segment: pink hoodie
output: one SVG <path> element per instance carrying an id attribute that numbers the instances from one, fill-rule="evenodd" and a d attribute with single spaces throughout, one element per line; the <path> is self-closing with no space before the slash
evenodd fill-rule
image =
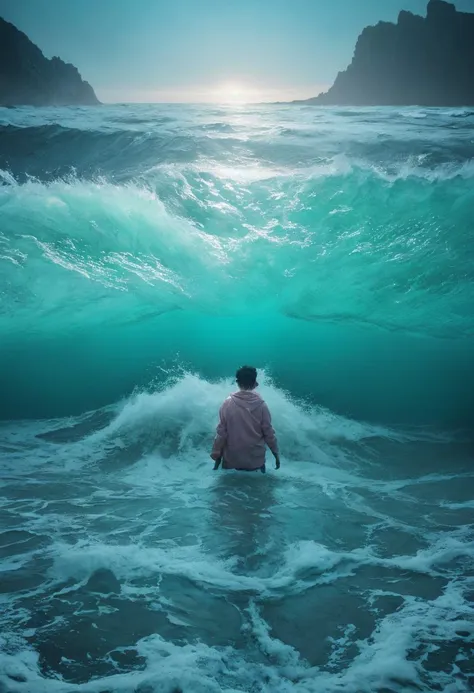
<path id="1" fill-rule="evenodd" d="M 279 452 L 275 432 L 272 426 L 270 412 L 264 400 L 255 392 L 242 390 L 234 393 L 226 399 L 220 409 L 219 418 L 212 454 L 214 458 L 223 455 L 223 468 L 230 469 L 243 469 L 252 470 L 260 468 L 265 462 L 265 443 L 275 455 Z"/>

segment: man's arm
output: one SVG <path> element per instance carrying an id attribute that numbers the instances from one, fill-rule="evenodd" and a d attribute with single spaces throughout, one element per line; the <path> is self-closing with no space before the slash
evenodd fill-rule
<path id="1" fill-rule="evenodd" d="M 221 462 L 225 443 L 227 439 L 227 429 L 224 406 L 222 405 L 219 412 L 219 422 L 217 426 L 216 433 L 212 450 L 210 457 L 215 461 L 214 471 L 218 469 Z"/>
<path id="2" fill-rule="evenodd" d="M 276 469 L 280 469 L 280 461 L 278 444 L 275 432 L 272 425 L 271 415 L 267 405 L 264 402 L 263 406 L 262 417 L 262 429 L 265 442 L 267 444 L 275 458 L 276 465 Z"/>

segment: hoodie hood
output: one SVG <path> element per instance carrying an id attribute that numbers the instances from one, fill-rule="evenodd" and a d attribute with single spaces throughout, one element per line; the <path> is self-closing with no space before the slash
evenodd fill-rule
<path id="1" fill-rule="evenodd" d="M 231 398 L 235 404 L 249 411 L 253 411 L 258 408 L 262 406 L 263 402 L 262 398 L 258 394 L 253 391 L 237 391 L 231 395 Z"/>

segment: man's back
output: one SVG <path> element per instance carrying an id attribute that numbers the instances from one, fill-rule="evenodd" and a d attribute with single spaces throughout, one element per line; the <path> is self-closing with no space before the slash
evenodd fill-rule
<path id="1" fill-rule="evenodd" d="M 227 398 L 220 409 L 218 425 L 212 453 L 213 460 L 223 456 L 223 467 L 229 469 L 240 469 L 255 470 L 263 467 L 265 463 L 265 443 L 269 447 L 274 455 L 278 457 L 278 446 L 274 430 L 271 423 L 271 416 L 267 405 L 259 395 L 251 390 L 241 390 Z"/>

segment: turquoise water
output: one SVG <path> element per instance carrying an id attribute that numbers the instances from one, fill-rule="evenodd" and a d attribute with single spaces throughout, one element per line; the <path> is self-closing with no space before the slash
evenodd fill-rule
<path id="1" fill-rule="evenodd" d="M 0 139 L 4 186 L 0 189 L 2 285 L 0 384 L 9 393 L 0 406 L 3 417 L 68 415 L 107 404 L 146 384 L 177 360 L 212 379 L 233 372 L 236 363 L 249 360 L 267 368 L 284 387 L 344 414 L 393 423 L 436 423 L 452 427 L 470 425 L 473 403 L 474 367 L 472 192 L 473 168 L 472 114 L 460 111 L 323 110 L 285 107 L 220 108 L 127 106 L 96 109 L 3 111 Z"/>
<path id="2" fill-rule="evenodd" d="M 473 682 L 472 529 L 472 415 L 474 404 L 474 223 L 474 114 L 464 109 L 328 109 L 298 106 L 121 106 L 86 109 L 0 109 L 0 404 L 2 605 L 0 675 L 5 692 L 63 691 L 149 693 L 236 691 L 271 693 L 468 691 Z M 245 361 L 261 369 L 261 391 L 272 411 L 282 450 L 282 472 L 260 479 L 212 473 L 208 453 L 220 403 L 232 389 L 232 372 Z M 95 591 L 89 581 L 104 569 L 106 587 Z"/>

